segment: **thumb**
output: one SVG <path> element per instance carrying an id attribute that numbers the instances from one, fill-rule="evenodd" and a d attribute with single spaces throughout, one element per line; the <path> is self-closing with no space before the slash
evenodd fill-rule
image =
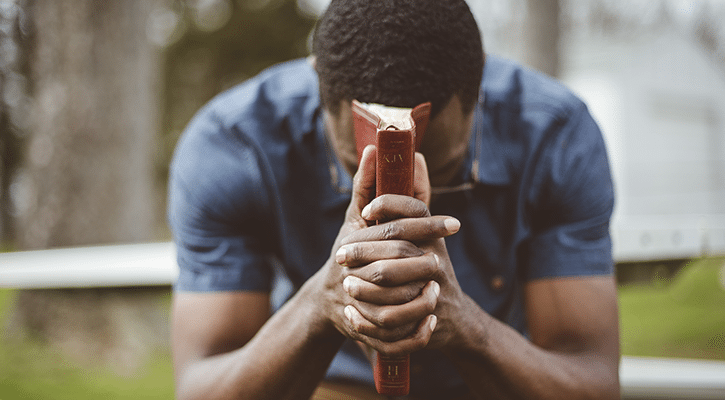
<path id="1" fill-rule="evenodd" d="M 424 156 L 420 153 L 416 151 L 415 155 L 414 184 L 414 197 L 419 200 L 423 201 L 427 207 L 430 207 L 431 195 L 431 186 L 428 173 L 427 166 Z"/>
<path id="2" fill-rule="evenodd" d="M 353 178 L 353 185 L 351 202 L 347 212 L 348 219 L 359 220 L 364 221 L 360 215 L 363 208 L 375 198 L 376 170 L 376 148 L 372 145 L 367 145 L 364 150 L 356 173 Z"/>

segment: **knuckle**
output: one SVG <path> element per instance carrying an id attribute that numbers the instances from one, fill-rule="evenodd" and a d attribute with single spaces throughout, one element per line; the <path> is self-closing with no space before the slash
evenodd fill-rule
<path id="1" fill-rule="evenodd" d="M 348 293 L 351 297 L 356 298 L 360 296 L 360 289 L 359 285 L 350 285 L 348 288 Z"/>
<path id="2" fill-rule="evenodd" d="M 377 211 L 386 209 L 389 205 L 389 196 L 387 195 L 381 195 L 383 196 L 376 197 L 371 203 L 371 207 L 372 211 Z"/>
<path id="3" fill-rule="evenodd" d="M 405 295 L 407 298 L 407 302 L 413 301 L 419 296 L 421 295 L 422 291 L 426 284 L 426 283 L 422 281 L 418 281 L 405 287 Z"/>
<path id="4" fill-rule="evenodd" d="M 387 309 L 383 309 L 378 315 L 376 320 L 376 324 L 381 327 L 387 329 L 393 328 L 395 324 L 395 318 L 391 310 Z"/>
<path id="5" fill-rule="evenodd" d="M 393 332 L 387 330 L 383 330 L 379 336 L 379 340 L 383 342 L 393 342 L 397 340 L 398 339 L 397 335 Z"/>
<path id="6" fill-rule="evenodd" d="M 423 201 L 415 198 L 410 198 L 409 203 L 409 207 L 413 212 L 415 217 L 427 217 L 431 215 L 429 210 Z"/>
<path id="7" fill-rule="evenodd" d="M 402 246 L 399 247 L 398 252 L 398 258 L 406 258 L 411 257 L 420 256 L 422 252 L 418 247 L 407 241 L 405 241 Z"/>
<path id="8" fill-rule="evenodd" d="M 350 332 L 357 333 L 358 329 L 358 322 L 353 319 L 349 320 L 347 320 L 347 325 Z"/>
<path id="9" fill-rule="evenodd" d="M 409 302 L 415 299 L 420 293 L 420 289 L 416 287 L 412 286 L 407 286 L 404 292 L 404 296 L 405 302 Z"/>
<path id="10" fill-rule="evenodd" d="M 430 296 L 431 298 L 427 301 L 425 303 L 424 311 L 426 314 L 430 314 L 434 312 L 437 304 L 437 299 L 434 297 Z"/>
<path id="11" fill-rule="evenodd" d="M 410 350 L 411 352 L 423 349 L 427 344 L 427 338 L 421 335 L 416 335 L 411 338 L 410 345 L 411 349 Z"/>
<path id="12" fill-rule="evenodd" d="M 426 256 L 422 258 L 419 264 L 419 267 L 424 276 L 428 277 L 436 275 L 438 270 L 435 260 L 432 256 Z"/>
<path id="13" fill-rule="evenodd" d="M 381 342 L 391 342 L 396 340 L 392 333 L 389 329 L 385 329 L 378 327 L 374 328 L 376 329 L 371 329 L 368 334 L 372 337 Z"/>
<path id="14" fill-rule="evenodd" d="M 410 323 L 396 329 L 397 339 L 398 340 L 402 339 L 406 337 L 410 336 L 415 333 L 416 329 L 416 324 L 414 323 Z"/>
<path id="15" fill-rule="evenodd" d="M 439 273 L 439 268 L 435 259 L 433 255 L 425 255 L 418 259 L 417 263 L 416 263 L 418 275 L 421 279 L 431 278 L 437 276 Z"/>
<path id="16" fill-rule="evenodd" d="M 400 339 L 400 336 L 396 330 L 384 329 L 380 329 L 377 333 L 377 338 L 383 342 L 392 342 L 396 341 Z"/>
<path id="17" fill-rule="evenodd" d="M 351 331 L 358 335 L 364 330 L 364 326 L 363 325 L 360 321 L 353 319 L 350 323 Z"/>
<path id="18" fill-rule="evenodd" d="M 363 258 L 364 256 L 364 250 L 360 247 L 363 247 L 359 244 L 358 243 L 354 244 L 348 245 L 348 248 L 350 252 L 350 258 L 354 260 L 359 260 Z"/>
<path id="19" fill-rule="evenodd" d="M 374 268 L 370 271 L 370 282 L 376 285 L 380 286 L 384 286 L 388 280 L 388 278 L 383 268 L 380 263 L 376 263 Z"/>
<path id="20" fill-rule="evenodd" d="M 427 218 L 422 221 L 425 221 L 425 228 L 427 232 L 437 232 L 441 230 L 445 230 L 445 227 L 442 227 L 442 224 L 438 224 L 434 219 L 430 218 Z"/>
<path id="21" fill-rule="evenodd" d="M 393 239 L 397 237 L 399 233 L 399 229 L 396 223 L 392 222 L 383 225 L 381 233 L 381 239 L 384 240 L 389 240 Z"/>
<path id="22" fill-rule="evenodd" d="M 397 356 L 402 355 L 405 353 L 396 347 L 394 343 L 392 342 L 381 342 L 378 346 L 378 351 L 382 354 L 388 356 Z"/>
<path id="23" fill-rule="evenodd" d="M 356 331 L 352 329 L 350 329 L 348 333 L 348 337 L 353 340 L 359 341 L 363 341 L 367 338 L 365 336 Z"/>
<path id="24" fill-rule="evenodd" d="M 431 296 L 420 296 L 415 300 L 416 304 L 414 309 L 417 315 L 422 316 L 430 314 L 435 310 L 435 299 L 431 299 Z"/>

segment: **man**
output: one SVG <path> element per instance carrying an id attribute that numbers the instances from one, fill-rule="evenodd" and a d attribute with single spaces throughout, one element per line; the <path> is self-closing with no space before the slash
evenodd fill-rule
<path id="1" fill-rule="evenodd" d="M 173 300 L 173 347 L 177 396 L 181 399 L 309 398 L 316 390 L 318 398 L 371 396 L 372 371 L 362 348 L 393 355 L 411 353 L 411 399 L 494 398 L 618 398 L 618 320 L 608 227 L 613 203 L 612 184 L 601 134 L 584 106 L 565 89 L 549 79 L 492 56 L 484 59 L 479 31 L 464 0 L 333 0 L 317 27 L 313 46 L 314 62 L 296 61 L 277 66 L 215 99 L 194 118 L 180 142 L 171 169 L 169 215 L 177 244 L 180 273 Z M 374 196 L 374 147 L 369 146 L 357 166 L 350 108 L 351 99 L 407 108 L 431 100 L 432 116 L 416 161 L 416 197 Z M 290 280 L 293 291 L 279 310 L 270 307 L 274 278 L 279 270 Z"/>

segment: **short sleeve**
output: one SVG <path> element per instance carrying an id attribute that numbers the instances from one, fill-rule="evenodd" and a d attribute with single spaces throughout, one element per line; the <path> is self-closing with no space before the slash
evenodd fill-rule
<path id="1" fill-rule="evenodd" d="M 272 269 L 270 261 L 271 247 L 271 203 L 262 160 L 253 143 L 245 138 L 243 134 L 222 126 L 211 111 L 202 111 L 190 124 L 178 144 L 170 167 L 168 203 L 168 218 L 177 250 L 177 259 L 180 272 L 174 289 L 188 291 L 268 291 L 271 285 Z"/>
<path id="2" fill-rule="evenodd" d="M 613 187 L 605 145 L 600 130 L 584 105 L 580 104 L 572 113 L 570 117 L 560 121 L 549 136 L 554 139 L 549 141 L 536 168 L 536 182 L 530 207 L 531 235 L 526 247 L 528 280 L 552 277 L 598 275 L 611 274 L 613 270 L 609 225 L 614 203 Z"/>

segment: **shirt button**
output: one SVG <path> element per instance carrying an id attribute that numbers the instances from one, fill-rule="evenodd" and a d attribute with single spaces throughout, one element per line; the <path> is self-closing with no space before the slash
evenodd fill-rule
<path id="1" fill-rule="evenodd" d="M 505 280 L 503 276 L 499 275 L 495 275 L 491 280 L 490 283 L 491 288 L 495 291 L 500 291 L 504 288 L 505 284 Z"/>

